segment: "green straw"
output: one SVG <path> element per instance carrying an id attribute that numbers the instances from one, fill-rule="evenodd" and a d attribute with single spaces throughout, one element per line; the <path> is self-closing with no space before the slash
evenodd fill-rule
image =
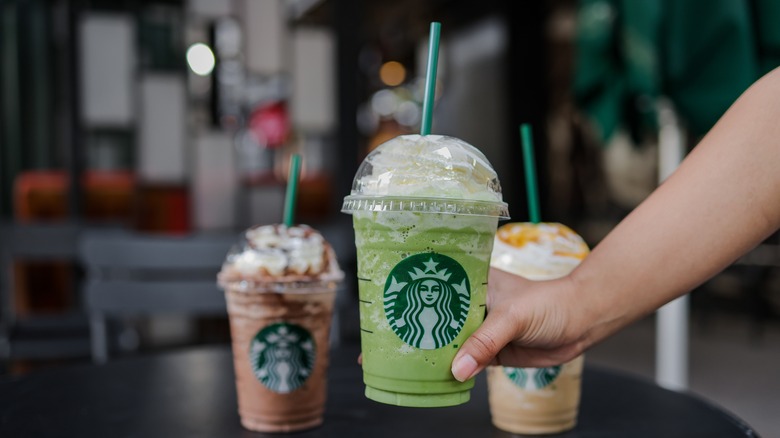
<path id="1" fill-rule="evenodd" d="M 424 136 L 430 134 L 432 121 L 432 116 L 435 93 L 436 78 L 437 72 L 438 53 L 440 30 L 441 26 L 439 22 L 432 22 L 430 26 L 430 31 L 428 57 L 427 71 L 426 75 L 425 92 L 423 103 L 423 110 L 420 134 Z"/>
<path id="2" fill-rule="evenodd" d="M 520 126 L 520 132 L 522 140 L 522 144 L 527 193 L 529 213 L 531 223 L 537 223 L 541 222 L 539 209 L 538 188 L 535 169 L 535 164 L 531 128 L 529 124 L 525 123 Z"/>
<path id="3" fill-rule="evenodd" d="M 299 180 L 300 166 L 300 154 L 293 154 L 291 158 L 285 197 L 284 223 L 286 227 L 291 227 L 294 222 L 294 214 L 297 192 L 297 188 Z"/>

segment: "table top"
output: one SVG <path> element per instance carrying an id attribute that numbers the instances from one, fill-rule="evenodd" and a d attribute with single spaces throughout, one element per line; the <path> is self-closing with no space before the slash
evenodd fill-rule
<path id="1" fill-rule="evenodd" d="M 239 424 L 230 347 L 219 345 L 117 359 L 104 365 L 83 365 L 40 371 L 21 377 L 0 378 L 0 437 L 48 437 L 59 436 L 92 437 L 258 437 L 267 435 L 247 431 Z M 578 427 L 555 437 L 667 437 L 757 437 L 757 433 L 737 417 L 694 395 L 666 390 L 645 379 L 590 364 L 586 362 Z M 300 437 L 433 437 L 516 437 L 495 428 L 490 422 L 485 375 L 479 374 L 469 403 L 449 408 L 403 408 L 376 403 L 363 397 L 362 371 L 356 362 L 358 346 L 347 345 L 334 348 L 329 373 L 328 399 L 323 426 L 293 436 Z"/>

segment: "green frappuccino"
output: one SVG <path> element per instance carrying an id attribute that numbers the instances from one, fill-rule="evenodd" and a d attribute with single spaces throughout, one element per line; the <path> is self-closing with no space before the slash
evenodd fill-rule
<path id="1" fill-rule="evenodd" d="M 398 137 L 381 145 L 366 158 L 357 173 L 351 195 L 345 198 L 343 211 L 353 215 L 357 251 L 361 338 L 366 396 L 375 401 L 402 406 L 429 407 L 458 405 L 467 401 L 474 381 L 461 383 L 454 379 L 450 370 L 452 360 L 459 347 L 484 319 L 488 268 L 498 220 L 508 217 L 506 204 L 502 202 L 500 186 L 494 170 L 482 153 L 471 145 L 453 137 L 408 135 Z"/>

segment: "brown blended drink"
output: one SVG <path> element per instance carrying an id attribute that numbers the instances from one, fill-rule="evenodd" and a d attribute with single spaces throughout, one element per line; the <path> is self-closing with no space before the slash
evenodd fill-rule
<path id="1" fill-rule="evenodd" d="M 249 229 L 246 233 L 246 241 L 240 251 L 231 252 L 218 275 L 218 283 L 224 289 L 230 323 L 239 413 L 242 425 L 247 429 L 264 432 L 289 432 L 312 428 L 322 423 L 326 396 L 326 376 L 329 357 L 329 335 L 336 290 L 343 277 L 332 248 L 316 230 L 304 225 L 288 227 L 281 225 L 268 225 Z"/>
<path id="2" fill-rule="evenodd" d="M 583 356 L 581 355 L 571 361 L 554 367 L 536 368 L 488 367 L 487 373 L 490 409 L 493 424 L 499 429 L 518 434 L 548 434 L 562 432 L 573 428 L 576 424 L 580 398 Z M 507 223 L 498 229 L 491 258 L 491 266 L 533 280 L 548 280 L 568 275 L 590 252 L 583 239 L 568 227 L 558 223 L 525 223 Z"/>

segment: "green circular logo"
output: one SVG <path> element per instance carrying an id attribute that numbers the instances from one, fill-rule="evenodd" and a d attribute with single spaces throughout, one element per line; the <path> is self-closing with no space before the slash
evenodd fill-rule
<path id="1" fill-rule="evenodd" d="M 387 320 L 395 333 L 406 343 L 417 348 L 429 350 L 440 348 L 452 342 L 464 326 L 468 314 L 470 302 L 470 286 L 466 272 L 456 260 L 441 254 L 433 253 L 424 253 L 407 257 L 396 265 L 392 270 L 386 281 L 384 289 L 384 307 Z"/>
<path id="2" fill-rule="evenodd" d="M 270 325 L 259 331 L 251 341 L 249 355 L 251 366 L 255 376 L 264 386 L 276 393 L 290 393 L 302 385 L 310 375 L 314 367 L 316 348 L 315 343 L 310 333 L 301 326 L 284 322 Z"/>
<path id="3" fill-rule="evenodd" d="M 504 373 L 514 384 L 523 389 L 528 390 L 538 390 L 547 387 L 557 378 L 561 371 L 561 366 L 553 366 L 555 367 L 537 368 L 520 368 L 504 367 Z"/>

